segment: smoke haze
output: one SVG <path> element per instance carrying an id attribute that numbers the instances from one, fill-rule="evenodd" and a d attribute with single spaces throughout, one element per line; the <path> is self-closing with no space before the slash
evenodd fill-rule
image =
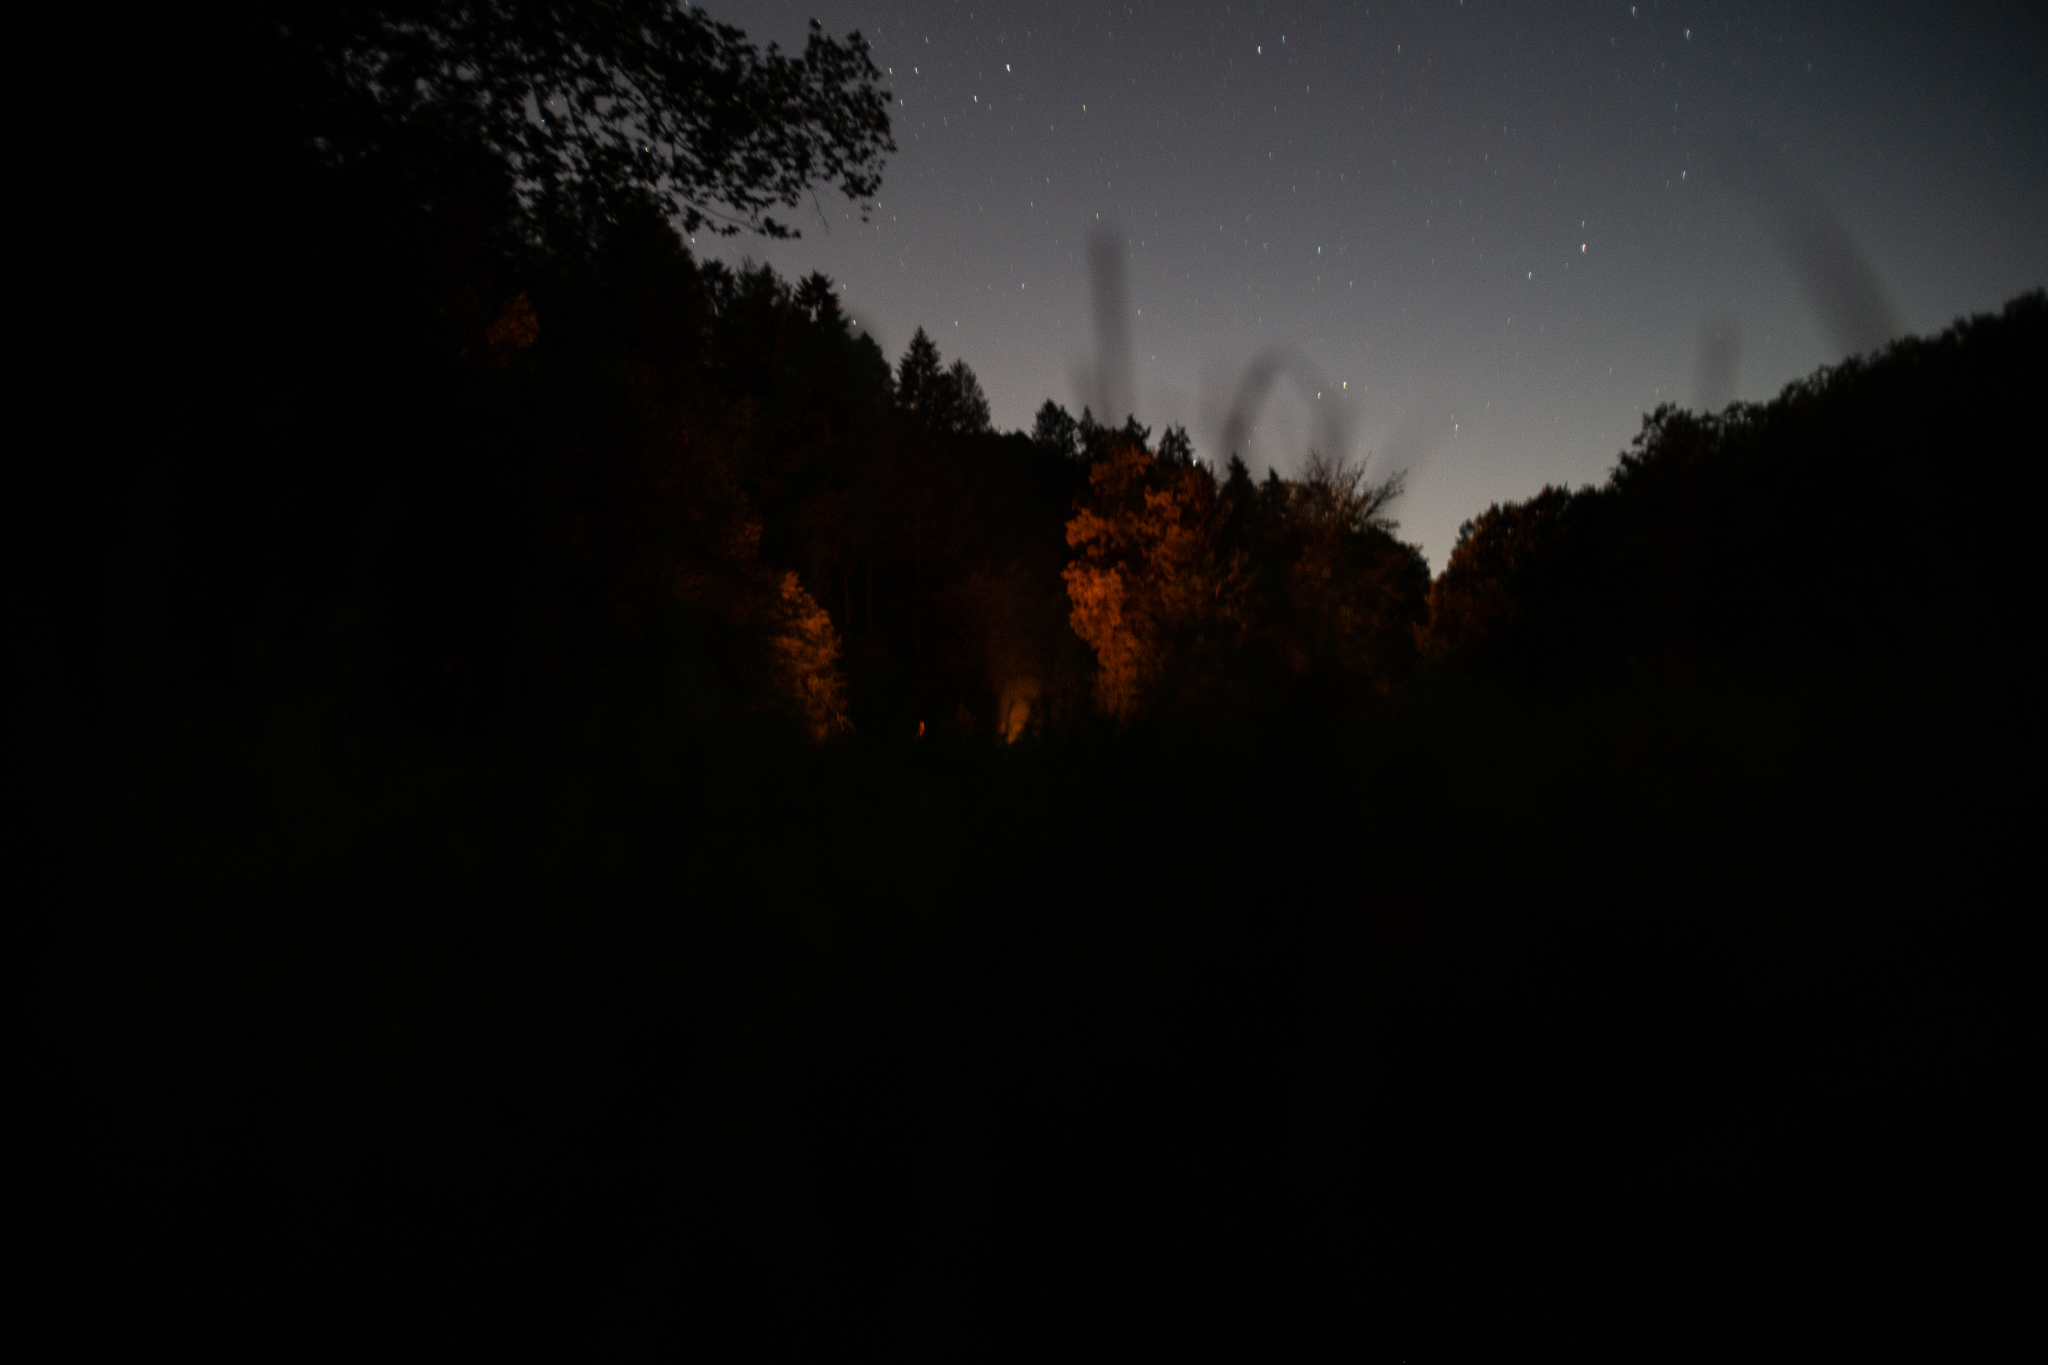
<path id="1" fill-rule="evenodd" d="M 1131 303 L 1126 281 L 1124 240 L 1113 224 L 1105 224 L 1091 233 L 1088 250 L 1095 352 L 1093 369 L 1081 385 L 1081 399 L 1103 425 L 1116 426 L 1135 412 Z"/>

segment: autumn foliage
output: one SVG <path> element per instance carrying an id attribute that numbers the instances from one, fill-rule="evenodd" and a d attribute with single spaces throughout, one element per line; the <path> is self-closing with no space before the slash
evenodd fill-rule
<path id="1" fill-rule="evenodd" d="M 1090 471 L 1090 489 L 1066 527 L 1074 557 L 1065 570 L 1073 631 L 1092 647 L 1098 663 L 1094 692 L 1098 712 L 1121 723 L 1143 714 L 1166 690 L 1217 720 L 1250 710 L 1319 711 L 1386 694 L 1413 673 L 1429 575 L 1419 552 L 1395 539 L 1388 509 L 1400 491 L 1399 479 L 1369 482 L 1361 468 L 1312 453 L 1301 478 L 1254 485 L 1241 462 L 1233 458 L 1226 483 L 1185 453 L 1184 436 L 1152 454 L 1139 428 L 1117 433 Z"/>
<path id="2" fill-rule="evenodd" d="M 839 637 L 826 611 L 805 591 L 794 572 L 786 572 L 779 581 L 777 596 L 778 630 L 771 636 L 777 685 L 803 720 L 812 739 L 822 741 L 850 727 L 846 714 L 845 685 L 838 668 L 840 653 Z"/>
<path id="3" fill-rule="evenodd" d="M 1158 461 L 1138 440 L 1123 436 L 1089 473 L 1090 493 L 1067 526 L 1067 542 L 1077 553 L 1065 570 L 1073 630 L 1095 650 L 1099 666 L 1093 689 L 1099 711 L 1120 721 L 1134 716 L 1177 652 L 1200 654 L 1236 644 L 1244 631 L 1246 575 L 1244 556 L 1221 545 L 1222 511 L 1213 477 L 1202 467 Z"/>

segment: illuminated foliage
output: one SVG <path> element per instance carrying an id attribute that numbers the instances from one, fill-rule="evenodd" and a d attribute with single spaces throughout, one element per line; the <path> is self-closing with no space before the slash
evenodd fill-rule
<path id="1" fill-rule="evenodd" d="M 1095 700 L 1101 713 L 1121 721 L 1134 717 L 1176 654 L 1234 638 L 1243 630 L 1246 581 L 1240 556 L 1220 553 L 1221 510 L 1213 478 L 1204 467 L 1163 464 L 1128 434 L 1112 443 L 1108 457 L 1090 468 L 1090 493 L 1067 526 L 1067 542 L 1077 553 L 1064 572 L 1071 605 L 1071 627 L 1097 654 Z"/>
<path id="2" fill-rule="evenodd" d="M 1243 716 L 1245 706 L 1305 715 L 1389 690 L 1414 670 L 1416 628 L 1424 621 L 1429 572 L 1417 549 L 1395 540 L 1387 510 L 1400 491 L 1399 478 L 1370 483 L 1360 469 L 1312 453 L 1301 480 L 1254 484 L 1236 459 L 1221 489 L 1180 430 L 1170 428 L 1156 457 L 1144 446 L 1145 429 L 1134 424 L 1100 437 L 1108 452 L 1090 470 L 1090 493 L 1067 526 L 1067 540 L 1076 553 L 1066 570 L 1072 628 L 1097 654 L 1096 705 L 1102 715 L 1128 721 L 1171 694 L 1170 710 L 1187 718 Z"/>
<path id="3" fill-rule="evenodd" d="M 821 741 L 850 728 L 846 715 L 845 686 L 837 666 L 840 654 L 839 638 L 826 611 L 805 591 L 794 572 L 783 573 L 778 585 L 777 612 L 779 627 L 771 641 L 778 683 L 787 701 L 797 709 L 813 739 Z"/>

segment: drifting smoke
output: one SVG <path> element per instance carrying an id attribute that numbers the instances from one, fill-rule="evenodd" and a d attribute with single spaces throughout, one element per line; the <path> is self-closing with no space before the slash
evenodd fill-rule
<path id="1" fill-rule="evenodd" d="M 1710 142 L 1710 161 L 1733 197 L 1760 221 L 1835 345 L 1844 355 L 1878 350 L 1903 330 L 1882 280 L 1844 224 L 1774 146 L 1751 130 L 1736 128 L 1723 131 Z"/>
<path id="2" fill-rule="evenodd" d="M 1698 351 L 1695 385 L 1697 408 L 1704 413 L 1719 412 L 1734 400 L 1738 388 L 1742 343 L 1740 323 L 1732 314 L 1722 314 L 1708 322 L 1702 331 Z"/>
<path id="3" fill-rule="evenodd" d="M 1077 377 L 1082 403 L 1093 410 L 1098 421 L 1107 426 L 1117 426 L 1136 409 L 1130 301 L 1124 275 L 1125 246 L 1121 234 L 1111 225 L 1101 226 L 1091 236 L 1088 249 L 1095 338 L 1094 372 Z"/>
<path id="4" fill-rule="evenodd" d="M 1418 409 L 1411 412 L 1394 430 L 1376 460 L 1379 467 L 1378 477 L 1384 478 L 1394 474 L 1412 474 L 1419 470 L 1445 440 L 1447 433 L 1447 422 L 1440 413 Z"/>
<path id="5" fill-rule="evenodd" d="M 1335 397 L 1332 387 L 1302 355 L 1284 348 L 1271 348 L 1254 358 L 1238 381 L 1222 425 L 1221 452 L 1226 455 L 1242 454 L 1254 425 L 1275 383 L 1284 376 L 1293 386 L 1309 408 L 1317 414 L 1315 448 L 1332 461 L 1343 459 L 1350 448 L 1343 403 Z"/>

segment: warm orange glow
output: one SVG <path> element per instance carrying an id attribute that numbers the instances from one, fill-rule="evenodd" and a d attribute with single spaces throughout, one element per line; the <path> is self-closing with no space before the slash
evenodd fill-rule
<path id="1" fill-rule="evenodd" d="M 1000 729 L 1006 743 L 1014 744 L 1024 735 L 1031 721 L 1034 709 L 1042 694 L 1042 683 L 1036 677 L 1021 677 L 1012 680 L 1003 690 L 998 709 Z"/>
<path id="2" fill-rule="evenodd" d="M 1220 515 L 1213 480 L 1204 470 L 1163 467 L 1136 442 L 1124 441 L 1090 470 L 1091 495 L 1067 526 L 1067 542 L 1078 553 L 1065 569 L 1072 629 L 1096 651 L 1099 667 L 1095 687 L 1097 705 L 1105 714 L 1122 719 L 1135 713 L 1148 687 L 1163 667 L 1166 642 L 1171 635 L 1204 623 L 1225 624 L 1235 620 L 1244 587 L 1242 567 L 1231 557 L 1218 557 L 1217 535 Z"/>
<path id="3" fill-rule="evenodd" d="M 806 722 L 814 740 L 822 741 L 851 727 L 846 717 L 845 686 L 838 668 L 841 643 L 828 615 L 803 588 L 793 571 L 783 575 L 778 585 L 778 630 L 771 640 L 779 682 Z"/>

